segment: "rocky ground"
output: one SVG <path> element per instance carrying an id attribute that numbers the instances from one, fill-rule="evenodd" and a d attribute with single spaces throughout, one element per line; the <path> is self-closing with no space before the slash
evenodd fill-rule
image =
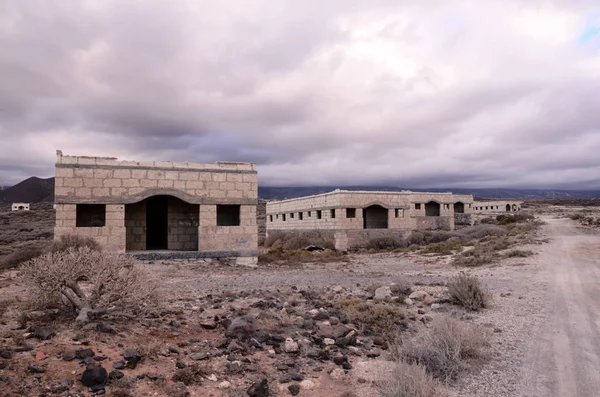
<path id="1" fill-rule="evenodd" d="M 522 396 L 524 373 L 533 373 L 531 333 L 549 318 L 545 292 L 552 281 L 546 276 L 548 259 L 558 239 L 552 221 L 561 215 L 559 222 L 576 222 L 552 210 L 545 215 L 550 224 L 526 240 L 530 244 L 519 248 L 533 251 L 533 256 L 500 259 L 489 265 L 472 269 L 459 269 L 452 265 L 452 255 L 439 256 L 414 252 L 354 254 L 339 262 L 296 264 L 287 267 L 285 263 L 262 265 L 255 269 L 239 268 L 186 260 L 144 263 L 158 279 L 165 309 L 155 317 L 124 322 L 107 319 L 80 327 L 72 325 L 72 319 L 57 311 L 39 311 L 27 298 L 27 288 L 16 269 L 0 273 L 0 396 L 84 396 L 98 394 L 117 396 L 323 396 L 366 397 L 378 395 L 373 383 L 389 375 L 390 342 L 399 337 L 414 338 L 443 316 L 488 327 L 491 336 L 489 357 L 446 387 L 448 394 L 456 396 Z M 493 307 L 479 312 L 470 312 L 450 302 L 445 284 L 449 277 L 462 270 L 477 275 L 489 288 L 493 296 Z M 534 390 L 529 396 L 545 396 Z"/>

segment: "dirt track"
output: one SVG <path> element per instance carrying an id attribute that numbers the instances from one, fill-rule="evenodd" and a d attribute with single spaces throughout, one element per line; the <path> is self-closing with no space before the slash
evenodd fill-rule
<path id="1" fill-rule="evenodd" d="M 547 284 L 542 316 L 533 329 L 526 345 L 519 396 L 554 396 L 567 397 L 571 396 L 588 397 L 600 395 L 600 235 L 583 235 L 572 220 L 547 218 L 545 231 L 552 241 L 543 247 L 538 258 L 543 270 L 532 279 L 532 283 Z"/>

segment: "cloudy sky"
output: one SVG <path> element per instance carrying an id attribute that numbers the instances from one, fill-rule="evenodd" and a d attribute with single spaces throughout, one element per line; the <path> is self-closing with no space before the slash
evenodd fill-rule
<path id="1" fill-rule="evenodd" d="M 68 154 L 114 156 L 124 159 L 211 162 L 222 160 L 257 162 L 261 185 L 394 184 L 406 187 L 471 187 L 600 188 L 600 2 L 596 0 L 416 0 L 126 0 L 1 0 L 0 5 L 0 184 L 12 184 L 30 176 L 52 177 L 56 148 Z"/>

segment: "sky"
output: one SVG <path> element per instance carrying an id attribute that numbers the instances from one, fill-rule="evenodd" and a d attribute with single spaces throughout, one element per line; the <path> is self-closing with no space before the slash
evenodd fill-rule
<path id="1" fill-rule="evenodd" d="M 14 184 L 30 176 L 53 177 L 56 148 L 70 155 L 114 156 L 124 160 L 157 160 L 201 162 L 230 161 L 256 161 L 262 186 L 341 185 L 386 185 L 418 188 L 437 187 L 600 189 L 600 2 L 596 0 L 426 0 L 414 1 L 392 0 L 128 0 L 4 0 L 0 4 L 0 185 Z"/>

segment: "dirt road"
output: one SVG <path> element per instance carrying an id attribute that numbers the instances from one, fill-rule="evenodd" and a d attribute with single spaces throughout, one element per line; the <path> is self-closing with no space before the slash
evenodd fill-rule
<path id="1" fill-rule="evenodd" d="M 600 396 L 600 235 L 585 235 L 571 220 L 546 218 L 545 232 L 551 239 L 551 243 L 543 246 L 538 257 L 542 269 L 530 282 L 547 285 L 544 298 L 545 304 L 526 341 L 525 355 L 523 359 L 522 376 L 517 395 L 531 397 L 546 397 L 550 396 L 565 397 L 575 396 L 582 397 Z"/>

